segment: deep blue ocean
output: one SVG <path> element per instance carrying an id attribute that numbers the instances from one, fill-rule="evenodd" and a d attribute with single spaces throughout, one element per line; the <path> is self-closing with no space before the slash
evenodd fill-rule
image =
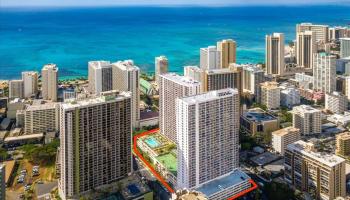
<path id="1" fill-rule="evenodd" d="M 332 6 L 308 6 L 306 7 L 127 7 L 97 8 L 0 8 L 0 79 L 11 79 L 20 77 L 20 72 L 24 70 L 40 70 L 45 63 L 56 63 L 59 68 L 60 77 L 73 77 L 87 75 L 87 62 L 91 60 L 109 60 L 114 61 L 126 59 L 133 59 L 138 66 L 145 72 L 154 72 L 154 56 L 165 55 L 169 58 L 170 70 L 182 73 L 183 65 L 199 65 L 199 48 L 211 45 L 215 45 L 218 40 L 229 38 L 236 40 L 238 44 L 238 63 L 256 63 L 264 61 L 265 35 L 274 32 L 282 32 L 286 34 L 286 43 L 295 38 L 295 24 L 302 22 L 320 23 L 344 26 L 350 24 L 350 7 Z"/>

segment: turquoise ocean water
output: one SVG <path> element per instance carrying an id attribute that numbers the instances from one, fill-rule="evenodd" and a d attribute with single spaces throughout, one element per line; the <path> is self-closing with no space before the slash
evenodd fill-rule
<path id="1" fill-rule="evenodd" d="M 282 32 L 286 34 L 286 42 L 295 39 L 295 24 L 302 22 L 320 23 L 345 26 L 350 23 L 350 7 L 344 6 L 308 6 L 306 7 L 138 7 L 86 8 L 0 8 L 0 79 L 11 79 L 20 77 L 20 72 L 24 70 L 40 70 L 45 63 L 56 63 L 60 69 L 60 77 L 71 77 L 87 75 L 87 62 L 91 60 L 109 60 L 114 61 L 126 59 L 133 59 L 138 66 L 145 72 L 154 72 L 154 56 L 165 55 L 169 58 L 171 71 L 182 72 L 183 66 L 188 65 L 198 65 L 199 59 L 199 48 L 211 45 L 215 45 L 218 40 L 229 38 L 236 40 L 238 44 L 238 63 L 256 63 L 264 61 L 265 35 L 274 32 Z"/>

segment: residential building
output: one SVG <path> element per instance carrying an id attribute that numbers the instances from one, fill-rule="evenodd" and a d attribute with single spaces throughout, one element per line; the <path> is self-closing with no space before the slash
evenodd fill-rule
<path id="1" fill-rule="evenodd" d="M 169 64 L 167 57 L 163 56 L 160 56 L 155 58 L 155 79 L 156 83 L 158 83 L 159 75 L 163 74 L 168 72 L 168 68 Z"/>
<path id="2" fill-rule="evenodd" d="M 348 100 L 346 96 L 338 92 L 334 92 L 332 93 L 326 93 L 325 98 L 325 109 L 326 109 L 334 113 L 336 113 L 340 114 L 347 110 L 348 106 Z"/>
<path id="3" fill-rule="evenodd" d="M 296 25 L 296 33 L 304 32 L 307 31 L 311 31 L 315 33 L 315 36 L 316 42 L 326 43 L 328 42 L 328 38 L 329 28 L 327 25 L 318 25 L 310 23 L 302 23 Z"/>
<path id="4" fill-rule="evenodd" d="M 278 83 L 276 82 L 265 82 L 260 84 L 260 98 L 259 102 L 264 105 L 269 109 L 278 109 L 280 106 L 280 100 L 281 92 L 281 88 L 278 87 Z"/>
<path id="5" fill-rule="evenodd" d="M 26 98 L 37 95 L 38 89 L 38 73 L 33 71 L 25 71 L 27 72 L 22 72 L 23 88 L 23 96 Z"/>
<path id="6" fill-rule="evenodd" d="M 93 189 L 109 184 L 127 176 L 132 171 L 131 138 L 132 133 L 131 112 L 131 92 L 126 92 L 110 91 L 108 92 L 102 92 L 100 96 L 61 104 L 60 111 L 60 177 L 58 182 L 59 194 L 63 200 L 70 199 L 77 199 L 83 194 Z"/>
<path id="7" fill-rule="evenodd" d="M 314 78 L 313 89 L 317 91 L 320 91 L 326 93 L 330 93 L 336 90 L 336 56 L 325 53 L 318 53 L 314 55 L 313 74 Z"/>
<path id="8" fill-rule="evenodd" d="M 313 55 L 318 52 L 317 51 L 316 38 L 315 32 L 311 31 L 307 31 L 303 32 L 299 32 L 297 33 L 296 52 L 297 65 L 306 68 L 310 68 L 311 70 L 313 63 Z"/>
<path id="9" fill-rule="evenodd" d="M 345 160 L 333 154 L 317 152 L 312 144 L 301 140 L 288 145 L 285 154 L 285 179 L 287 183 L 292 185 L 299 190 L 304 191 L 311 195 L 310 199 L 323 200 L 332 200 L 338 197 L 346 197 L 346 191 Z"/>
<path id="10" fill-rule="evenodd" d="M 266 56 L 265 60 L 266 64 L 266 74 L 275 75 L 283 75 L 285 70 L 285 62 L 284 57 L 285 53 L 284 52 L 285 46 L 284 42 L 285 42 L 283 33 L 274 33 L 271 35 L 266 35 Z"/>
<path id="11" fill-rule="evenodd" d="M 24 96 L 24 87 L 23 80 L 10 80 L 9 83 L 9 97 L 10 99 L 19 98 L 23 98 Z"/>
<path id="12" fill-rule="evenodd" d="M 260 83 L 266 82 L 265 81 L 264 70 L 259 67 L 260 66 L 254 65 L 237 65 L 235 66 L 240 66 L 242 69 L 242 85 L 243 91 L 245 91 L 255 95 L 257 95 Z"/>
<path id="13" fill-rule="evenodd" d="M 25 134 L 34 134 L 50 132 L 55 132 L 59 130 L 59 104 L 55 103 L 43 103 L 45 104 L 38 103 L 40 104 L 36 104 L 28 106 L 27 106 L 24 112 L 24 126 Z"/>
<path id="14" fill-rule="evenodd" d="M 350 156 L 350 132 L 343 132 L 345 133 L 341 133 L 337 135 L 336 136 L 336 154 L 343 157 L 347 157 Z"/>
<path id="15" fill-rule="evenodd" d="M 203 70 L 208 70 L 221 68 L 221 53 L 217 48 L 216 46 L 208 46 L 210 47 L 200 49 L 200 68 Z"/>
<path id="16" fill-rule="evenodd" d="M 241 115 L 240 122 L 240 127 L 242 130 L 244 132 L 251 135 L 255 135 L 259 133 L 269 134 L 270 133 L 279 129 L 279 119 L 259 108 L 254 108 L 248 110 Z"/>
<path id="17" fill-rule="evenodd" d="M 349 76 L 350 74 L 350 57 L 343 57 L 345 58 L 337 59 L 336 62 L 336 71 L 337 73 L 341 73 L 341 74 Z"/>
<path id="18" fill-rule="evenodd" d="M 299 88 L 308 89 L 312 89 L 313 87 L 314 77 L 311 75 L 310 75 L 303 73 L 296 73 L 295 76 L 295 80 L 298 82 Z"/>
<path id="19" fill-rule="evenodd" d="M 299 140 L 300 140 L 300 130 L 296 128 L 292 127 L 288 127 L 272 132 L 272 146 L 275 152 L 277 152 L 283 156 L 284 156 L 285 150 L 289 144 L 293 143 Z"/>
<path id="20" fill-rule="evenodd" d="M 45 64 L 41 72 L 42 76 L 42 87 L 41 85 L 42 92 L 42 96 L 44 100 L 46 100 L 57 101 L 57 97 L 58 81 L 58 67 L 55 65 L 57 64 L 47 64 L 46 66 Z"/>
<path id="21" fill-rule="evenodd" d="M 299 129 L 302 135 L 317 134 L 321 133 L 321 111 L 308 105 L 301 105 L 299 106 L 295 106 L 292 111 L 293 117 L 293 127 Z"/>
<path id="22" fill-rule="evenodd" d="M 236 89 L 229 88 L 227 89 L 219 90 L 193 96 L 180 98 L 176 100 L 176 116 L 178 159 L 177 188 L 193 188 L 231 172 L 239 166 L 239 95 Z"/>
<path id="23" fill-rule="evenodd" d="M 176 122 L 176 99 L 182 97 L 195 95 L 201 93 L 201 83 L 191 78 L 178 75 L 174 73 L 168 73 L 159 76 L 159 122 L 160 132 L 168 138 L 174 142 L 176 142 L 177 138 L 176 127 L 175 120 Z"/>
<path id="24" fill-rule="evenodd" d="M 237 46 L 235 41 L 231 39 L 226 39 L 228 40 L 224 40 L 217 42 L 217 49 L 220 53 L 220 60 L 221 68 L 228 68 L 231 63 L 236 63 L 236 50 Z"/>
<path id="25" fill-rule="evenodd" d="M 109 91 L 112 90 L 113 86 L 113 79 L 112 66 L 110 62 L 111 61 L 91 61 L 89 62 L 88 63 L 88 74 L 89 88 L 89 92 L 92 94 L 98 94 L 105 91 Z"/>
<path id="26" fill-rule="evenodd" d="M 132 104 L 131 108 L 132 112 L 132 120 L 133 128 L 135 128 L 139 127 L 140 113 L 139 105 L 140 103 L 140 85 L 139 81 L 140 77 L 140 71 L 139 67 L 136 66 L 132 60 L 127 60 L 123 61 L 119 61 L 115 63 L 111 64 L 113 65 L 113 88 L 114 90 L 125 91 L 130 91 L 132 94 L 131 104 Z"/>
<path id="27" fill-rule="evenodd" d="M 340 58 L 343 58 L 350 57 L 350 37 L 346 38 L 340 38 Z"/>
<path id="28" fill-rule="evenodd" d="M 347 27 L 341 27 L 337 26 L 339 27 L 330 27 L 329 30 L 329 40 L 332 41 L 338 41 L 339 39 L 347 36 Z"/>
<path id="29" fill-rule="evenodd" d="M 348 99 L 349 101 L 350 99 L 350 76 L 345 76 L 344 79 L 344 92 Z"/>
<path id="30" fill-rule="evenodd" d="M 204 80 L 204 70 L 203 70 L 197 66 L 184 66 L 184 75 L 185 77 L 189 77 L 199 82 L 203 82 Z M 202 91 L 204 91 L 203 89 Z M 202 85 L 203 87 L 203 84 Z"/>
<path id="31" fill-rule="evenodd" d="M 293 87 L 281 87 L 280 96 L 280 105 L 290 108 L 291 108 L 295 105 L 301 104 L 300 103 L 300 94 L 299 90 Z"/>
<path id="32" fill-rule="evenodd" d="M 0 197 L 2 200 L 6 200 L 6 168 L 5 164 L 0 164 L 0 185 L 1 183 L 0 188 Z"/>

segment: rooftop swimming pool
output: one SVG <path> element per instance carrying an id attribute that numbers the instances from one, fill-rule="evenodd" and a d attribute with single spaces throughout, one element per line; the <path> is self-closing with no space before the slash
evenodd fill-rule
<path id="1" fill-rule="evenodd" d="M 150 146 L 152 148 L 156 148 L 160 146 L 160 144 L 156 138 L 152 136 L 147 137 L 144 141 L 148 144 L 146 145 Z"/>

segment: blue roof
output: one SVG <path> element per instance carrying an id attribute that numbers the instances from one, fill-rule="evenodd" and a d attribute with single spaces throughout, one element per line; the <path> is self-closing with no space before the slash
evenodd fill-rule
<path id="1" fill-rule="evenodd" d="M 258 122 L 274 120 L 276 119 L 275 117 L 269 114 L 262 112 L 251 111 L 244 113 L 245 118 L 249 119 L 250 121 L 254 121 Z"/>
<path id="2" fill-rule="evenodd" d="M 216 179 L 204 184 L 197 188 L 195 188 L 195 190 L 200 192 L 209 197 L 218 192 L 219 192 L 239 183 L 248 181 L 250 178 L 248 175 L 241 171 L 237 169 L 234 170 L 234 171 L 227 175 L 223 177 Z"/>

